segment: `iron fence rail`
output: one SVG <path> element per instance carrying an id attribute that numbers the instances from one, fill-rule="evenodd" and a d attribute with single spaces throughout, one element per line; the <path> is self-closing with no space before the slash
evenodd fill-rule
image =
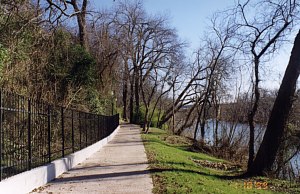
<path id="1" fill-rule="evenodd" d="M 4 179 L 39 166 L 49 163 L 54 160 L 63 157 L 68 154 L 78 151 L 110 135 L 119 124 L 119 115 L 107 116 L 73 110 L 58 106 L 53 106 L 49 104 L 12 93 L 6 91 L 0 90 L 0 177 L 0 181 Z"/>

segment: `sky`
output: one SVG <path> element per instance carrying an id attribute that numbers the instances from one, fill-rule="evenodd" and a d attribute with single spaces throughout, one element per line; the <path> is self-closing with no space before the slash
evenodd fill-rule
<path id="1" fill-rule="evenodd" d="M 234 1 L 232 0 L 145 0 L 145 5 L 146 9 L 153 13 L 157 12 L 166 13 L 170 16 L 171 25 L 175 27 L 178 31 L 179 37 L 184 40 L 190 43 L 191 47 L 194 49 L 198 48 L 202 34 L 209 23 L 209 17 L 211 17 L 213 13 L 219 10 L 224 10 L 229 5 L 233 5 Z"/>
<path id="2" fill-rule="evenodd" d="M 192 49 L 192 50 L 196 50 L 200 42 L 202 34 L 209 23 L 209 18 L 215 11 L 222 10 L 229 6 L 234 4 L 234 0 L 144 0 L 144 7 L 149 14 L 161 14 L 169 16 L 170 26 L 176 28 L 180 39 L 189 43 Z M 111 0 L 93 0 L 92 5 L 97 9 L 110 8 L 114 4 L 116 4 L 118 0 L 115 1 Z"/>
<path id="3" fill-rule="evenodd" d="M 209 19 L 215 12 L 224 10 L 234 5 L 235 0 L 143 0 L 145 10 L 149 14 L 159 14 L 168 15 L 170 26 L 176 29 L 180 39 L 190 44 L 187 52 L 188 57 L 199 47 L 201 39 L 210 22 Z M 289 59 L 291 48 L 291 44 L 281 49 L 280 53 L 267 64 L 267 71 L 260 72 L 264 78 L 261 83 L 263 87 L 266 87 L 272 89 L 279 88 L 280 82 L 283 75 Z M 108 9 L 118 2 L 118 0 L 92 0 L 91 6 L 97 9 Z"/>

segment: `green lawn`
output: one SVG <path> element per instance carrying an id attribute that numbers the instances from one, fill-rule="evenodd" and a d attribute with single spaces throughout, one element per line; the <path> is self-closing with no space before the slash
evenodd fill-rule
<path id="1" fill-rule="evenodd" d="M 255 193 L 300 193 L 300 188 L 285 181 L 273 180 L 261 177 L 257 177 L 252 179 L 242 179 L 232 178 L 236 175 L 241 173 L 241 169 L 237 168 L 231 169 L 226 167 L 234 166 L 229 162 L 200 153 L 197 153 L 190 151 L 191 142 L 187 139 L 178 136 L 168 135 L 165 131 L 152 128 L 148 134 L 143 134 L 142 137 L 144 141 L 147 154 L 150 164 L 154 185 L 154 193 L 160 194 L 163 193 L 193 193 L 197 194 L 204 193 L 206 194 L 211 193 L 215 194 L 220 193 L 228 194 Z"/>

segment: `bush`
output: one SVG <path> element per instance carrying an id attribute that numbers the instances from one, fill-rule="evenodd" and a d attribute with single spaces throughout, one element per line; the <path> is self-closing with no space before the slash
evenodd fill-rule
<path id="1" fill-rule="evenodd" d="M 78 85 L 91 86 L 95 81 L 95 61 L 93 57 L 81 46 L 77 45 L 71 48 L 72 65 L 72 68 L 69 74 L 69 78 L 77 87 Z"/>
<path id="2" fill-rule="evenodd" d="M 5 64 L 9 59 L 9 57 L 7 49 L 2 46 L 2 44 L 0 44 L 0 78 L 2 78 L 2 75 Z"/>

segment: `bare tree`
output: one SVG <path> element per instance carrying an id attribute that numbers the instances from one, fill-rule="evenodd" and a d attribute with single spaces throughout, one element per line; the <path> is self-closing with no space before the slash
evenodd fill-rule
<path id="1" fill-rule="evenodd" d="M 248 121 L 250 130 L 249 147 L 249 152 L 248 169 L 251 166 L 254 158 L 254 145 L 255 123 L 255 116 L 257 112 L 259 104 L 260 96 L 259 82 L 261 81 L 259 71 L 264 60 L 278 49 L 287 32 L 291 28 L 294 15 L 296 10 L 294 1 L 288 0 L 278 2 L 268 1 L 252 1 L 248 0 L 244 2 L 239 1 L 237 6 L 231 14 L 235 15 L 235 23 L 238 27 L 237 33 L 240 34 L 238 38 L 242 45 L 241 49 L 244 54 L 250 57 L 253 67 L 254 76 L 253 81 L 253 101 L 248 116 Z M 255 10 L 255 15 L 250 14 Z"/>
<path id="2" fill-rule="evenodd" d="M 248 170 L 246 174 L 251 176 L 256 175 L 264 175 L 270 171 L 275 160 L 276 155 L 284 134 L 284 130 L 286 126 L 293 101 L 297 80 L 299 76 L 300 70 L 300 57 L 298 53 L 300 52 L 300 30 L 295 39 L 294 46 L 291 55 L 289 63 L 287 67 L 276 99 L 270 116 L 265 134 L 262 142 L 259 149 L 256 157 L 253 163 Z"/>
<path id="3" fill-rule="evenodd" d="M 182 48 L 184 44 L 176 40 L 177 36 L 174 30 L 167 27 L 167 23 L 166 18 L 158 16 L 154 17 L 147 16 L 140 2 L 138 2 L 131 4 L 120 3 L 116 11 L 114 23 L 119 32 L 120 39 L 122 46 L 122 57 L 124 66 L 123 75 L 125 83 L 123 89 L 123 98 L 124 112 L 126 112 L 127 96 L 129 92 L 129 108 L 130 122 L 135 123 L 139 123 L 141 118 L 140 107 L 140 101 L 143 100 L 145 106 L 147 103 L 146 110 L 149 107 L 148 100 L 145 101 L 145 97 L 147 96 L 143 90 L 144 85 L 149 85 L 150 83 L 148 79 L 151 78 L 155 91 L 156 85 L 156 81 L 161 80 L 155 75 L 160 72 L 154 72 L 156 71 L 160 71 L 164 69 L 168 69 L 168 66 L 165 67 L 161 62 L 172 55 L 176 55 L 176 52 Z M 149 104 L 155 92 L 147 91 L 152 93 Z M 128 93 L 128 82 L 130 85 Z"/>
<path id="4" fill-rule="evenodd" d="M 116 31 L 118 31 L 118 36 L 120 37 L 121 55 L 123 62 L 123 80 L 125 81 L 123 87 L 123 104 L 124 108 L 123 112 L 127 112 L 127 99 L 129 94 L 129 118 L 131 123 L 136 123 L 136 115 L 139 114 L 140 102 L 139 94 L 140 94 L 139 66 L 144 59 L 140 58 L 140 53 L 142 50 L 142 46 L 141 42 L 143 37 L 141 32 L 145 29 L 146 19 L 146 15 L 141 2 L 132 3 L 128 3 L 120 2 L 116 8 L 115 13 L 113 17 L 113 24 Z M 128 91 L 128 83 L 129 85 L 129 93 Z M 135 99 L 135 105 L 133 104 Z"/>
<path id="5" fill-rule="evenodd" d="M 172 118 L 174 114 L 175 114 L 182 108 L 187 105 L 192 104 L 193 104 L 189 111 L 182 127 L 178 128 L 180 129 L 176 131 L 176 134 L 180 134 L 184 130 L 187 125 L 192 125 L 187 123 L 189 123 L 189 119 L 198 102 L 197 102 L 193 96 L 194 96 L 194 88 L 193 88 L 195 80 L 201 80 L 205 79 L 200 75 L 203 70 L 204 69 L 200 67 L 196 67 L 197 64 L 193 64 L 192 66 L 188 67 L 190 72 L 190 75 L 186 75 L 185 74 L 185 78 L 180 87 L 180 91 L 176 97 L 174 103 L 171 103 L 164 112 L 160 121 L 157 127 L 161 127 Z M 188 80 L 187 78 L 189 76 Z"/>
<path id="6" fill-rule="evenodd" d="M 58 22 L 61 18 L 62 20 L 63 16 L 70 18 L 75 16 L 77 20 L 79 37 L 80 43 L 85 49 L 88 49 L 87 30 L 86 18 L 87 14 L 87 10 L 88 0 L 83 0 L 80 2 L 77 0 L 69 0 L 71 1 L 63 0 L 46 0 L 46 1 L 48 5 L 44 10 L 48 12 L 48 16 L 50 23 Z M 73 7 L 73 11 L 70 11 L 69 6 Z"/>

